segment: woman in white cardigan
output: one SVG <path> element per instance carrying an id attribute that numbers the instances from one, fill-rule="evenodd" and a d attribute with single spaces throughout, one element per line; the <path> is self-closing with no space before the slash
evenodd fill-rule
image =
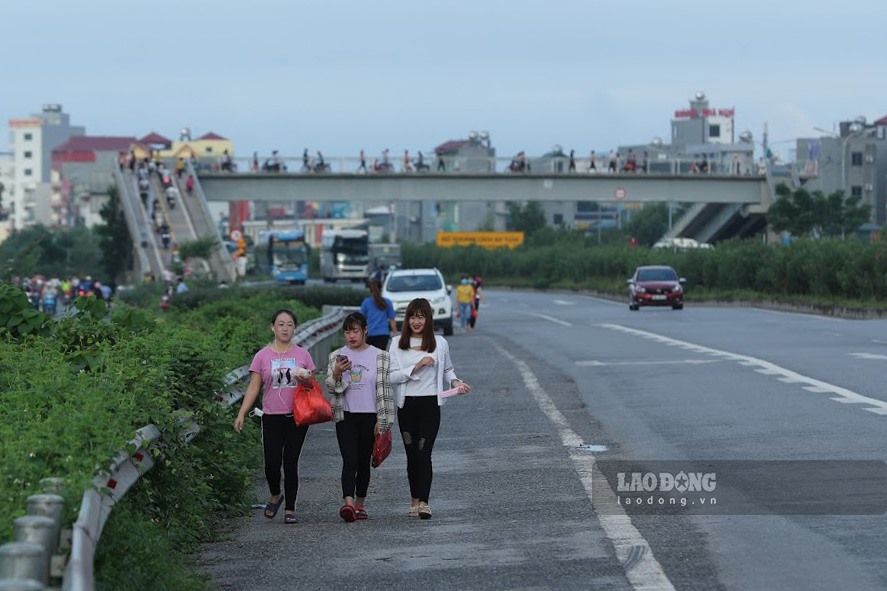
<path id="1" fill-rule="evenodd" d="M 398 422 L 407 457 L 407 469 L 412 501 L 407 515 L 428 519 L 433 515 L 428 503 L 433 475 L 432 466 L 432 451 L 440 426 L 440 407 L 444 402 L 444 381 L 448 383 L 450 388 L 457 388 L 461 395 L 470 392 L 470 386 L 457 378 L 450 360 L 448 342 L 443 338 L 434 334 L 432 308 L 426 299 L 418 298 L 411 301 L 406 309 L 401 337 L 390 344 L 391 367 L 390 382 L 396 389 L 396 398 Z"/>

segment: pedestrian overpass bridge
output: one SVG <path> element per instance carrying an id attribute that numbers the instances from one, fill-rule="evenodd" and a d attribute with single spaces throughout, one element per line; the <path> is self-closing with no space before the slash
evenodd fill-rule
<path id="1" fill-rule="evenodd" d="M 598 174 L 535 174 L 462 173 L 350 174 L 274 173 L 204 173 L 198 176 L 208 201 L 233 201 L 248 200 L 277 202 L 300 201 L 413 201 L 434 200 L 457 201 L 530 201 L 666 202 L 765 205 L 769 204 L 770 190 L 765 175 L 744 175 Z"/>
<path id="2" fill-rule="evenodd" d="M 705 242 L 740 235 L 759 228 L 773 197 L 772 184 L 767 174 L 733 175 L 729 174 L 633 173 L 516 173 L 424 172 L 375 174 L 336 173 L 200 172 L 199 182 L 208 201 L 262 201 L 279 203 L 302 201 L 334 201 L 383 203 L 435 201 L 486 202 L 529 201 L 552 202 L 600 202 L 611 206 L 629 203 L 676 203 L 693 204 L 688 213 L 672 227 L 668 237 L 684 236 Z"/>

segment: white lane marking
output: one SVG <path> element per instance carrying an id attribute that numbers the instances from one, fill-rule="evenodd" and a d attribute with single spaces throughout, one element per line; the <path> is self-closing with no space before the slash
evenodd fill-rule
<path id="1" fill-rule="evenodd" d="M 626 576 L 634 589 L 656 591 L 674 591 L 674 588 L 654 556 L 649 544 L 633 525 L 630 519 L 621 508 L 617 508 L 618 513 L 597 516 L 605 533 L 612 543 L 618 560 L 625 570 Z M 533 396 L 541 410 L 555 426 L 590 500 L 592 496 L 592 478 L 604 478 L 596 467 L 593 455 L 582 449 L 583 441 L 569 426 L 568 422 L 545 391 L 527 364 L 493 341 L 495 348 L 518 367 L 526 387 Z"/>
<path id="2" fill-rule="evenodd" d="M 870 407 L 862 409 L 880 415 L 887 415 L 887 402 L 864 396 L 853 391 L 800 374 L 764 360 L 748 356 L 710 348 L 648 332 L 613 324 L 602 324 L 597 326 L 653 340 L 669 346 L 676 346 L 704 354 L 716 355 L 739 363 L 746 366 L 754 367 L 756 372 L 766 375 L 780 376 L 778 380 L 788 383 L 801 383 L 808 387 L 816 388 L 815 392 L 827 393 L 837 395 L 829 399 L 839 402 L 850 404 L 863 404 Z"/>
<path id="3" fill-rule="evenodd" d="M 596 360 L 575 361 L 576 366 L 590 366 L 594 367 L 613 366 L 640 365 L 658 365 L 681 364 L 700 364 L 717 363 L 721 360 L 707 359 L 686 359 L 682 360 L 643 361 L 609 362 L 604 362 Z"/>
<path id="4" fill-rule="evenodd" d="M 850 353 L 850 356 L 855 357 L 860 359 L 875 360 L 887 360 L 887 355 L 867 353 L 863 352 L 857 353 Z"/>
<path id="5" fill-rule="evenodd" d="M 565 305 L 570 306 L 574 305 L 574 302 L 567 301 L 565 300 L 564 300 L 557 299 L 553 300 L 553 303 L 560 305 Z"/>
<path id="6" fill-rule="evenodd" d="M 571 323 L 543 314 L 531 313 L 528 315 L 534 316 L 556 323 L 560 324 L 564 326 L 572 327 L 573 325 Z"/>

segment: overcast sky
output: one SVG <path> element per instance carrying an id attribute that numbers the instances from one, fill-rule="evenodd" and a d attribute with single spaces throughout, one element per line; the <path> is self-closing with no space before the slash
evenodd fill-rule
<path id="1" fill-rule="evenodd" d="M 155 0 L 140 3 L 105 0 L 6 0 L 0 10 L 0 115 L 4 121 L 38 112 L 44 103 L 58 103 L 91 135 L 144 135 L 153 130 L 176 140 L 180 129 L 188 126 L 196 137 L 211 130 L 233 140 L 238 157 L 277 149 L 287 156 L 320 149 L 328 157 L 381 152 L 426 151 L 447 140 L 465 138 L 471 130 L 487 130 L 499 157 L 522 151 L 539 156 L 557 143 L 580 154 L 670 137 L 670 119 L 698 91 L 705 91 L 713 108 L 736 108 L 736 133 L 749 129 L 759 142 L 766 122 L 775 151 L 789 158 L 793 138 L 822 135 L 814 127 L 832 129 L 839 121 L 865 115 L 870 121 L 887 115 L 887 80 L 879 33 L 887 19 L 885 0 L 745 0 L 741 2 L 674 0 L 566 0 L 562 2 L 473 0 L 252 0 L 244 3 L 203 0 Z M 8 149 L 8 134 L 2 134 L 0 149 Z"/>

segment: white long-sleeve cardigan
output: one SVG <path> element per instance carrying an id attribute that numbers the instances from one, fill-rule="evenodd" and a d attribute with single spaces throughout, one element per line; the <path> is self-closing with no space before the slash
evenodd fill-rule
<path id="1" fill-rule="evenodd" d="M 402 408 L 405 401 L 406 385 L 408 381 L 418 379 L 411 375 L 416 364 L 408 365 L 405 359 L 405 351 L 398 348 L 399 338 L 394 338 L 389 347 L 389 352 L 391 360 L 390 371 L 390 382 L 396 393 L 395 400 L 398 408 Z M 439 335 L 435 335 L 436 347 L 434 352 L 428 354 L 435 356 L 435 361 L 437 392 L 438 405 L 442 406 L 446 399 L 440 396 L 445 389 L 444 384 L 445 379 L 449 383 L 459 379 L 456 375 L 449 354 L 449 347 L 447 341 Z"/>

